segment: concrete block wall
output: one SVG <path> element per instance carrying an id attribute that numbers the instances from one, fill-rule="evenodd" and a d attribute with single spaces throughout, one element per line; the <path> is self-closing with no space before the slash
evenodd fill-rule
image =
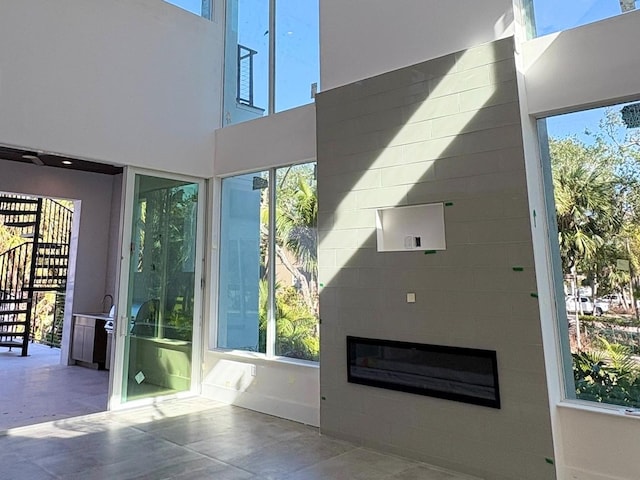
<path id="1" fill-rule="evenodd" d="M 319 258 L 321 333 L 321 431 L 491 480 L 523 479 L 540 480 L 555 478 L 552 439 L 539 316 L 532 245 L 512 38 L 507 38 L 323 92 L 316 98 L 320 245 Z M 347 383 L 346 366 L 346 335 L 497 350 L 502 409 L 495 409 Z M 376 252 L 375 208 L 418 204 L 444 201 L 447 250 L 427 255 L 422 252 Z M 415 292 L 417 303 L 407 304 L 406 293 Z"/>

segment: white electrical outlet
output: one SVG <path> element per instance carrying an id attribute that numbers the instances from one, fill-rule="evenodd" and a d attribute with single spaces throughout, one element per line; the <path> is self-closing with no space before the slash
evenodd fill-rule
<path id="1" fill-rule="evenodd" d="M 412 292 L 410 292 L 406 294 L 406 299 L 407 303 L 415 303 L 416 301 L 416 294 Z"/>

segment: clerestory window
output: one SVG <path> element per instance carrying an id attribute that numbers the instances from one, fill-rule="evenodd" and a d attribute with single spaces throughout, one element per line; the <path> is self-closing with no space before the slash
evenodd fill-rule
<path id="1" fill-rule="evenodd" d="M 640 7 L 640 3 L 635 0 L 565 0 L 561 1 L 553 0 L 522 0 L 527 26 L 528 33 L 530 38 L 542 36 L 584 25 L 632 11 Z"/>
<path id="2" fill-rule="evenodd" d="M 223 126 L 230 125 L 311 103 L 318 88 L 319 76 L 319 0 L 226 0 L 226 34 Z"/>

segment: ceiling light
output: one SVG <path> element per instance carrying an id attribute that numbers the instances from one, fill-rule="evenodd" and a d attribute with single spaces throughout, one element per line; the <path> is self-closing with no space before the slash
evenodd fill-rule
<path id="1" fill-rule="evenodd" d="M 62 160 L 61 164 L 62 163 L 64 165 L 72 165 L 73 162 L 69 160 Z"/>

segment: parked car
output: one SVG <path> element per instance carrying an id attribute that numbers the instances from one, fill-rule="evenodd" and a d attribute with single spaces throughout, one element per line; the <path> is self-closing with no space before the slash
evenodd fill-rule
<path id="1" fill-rule="evenodd" d="M 595 310 L 595 314 L 597 315 L 601 315 L 609 311 L 610 306 L 609 302 L 599 298 L 597 298 L 594 302 Z"/>
<path id="2" fill-rule="evenodd" d="M 621 294 L 619 293 L 611 293 L 613 294 L 604 295 L 601 299 L 602 301 L 608 303 L 610 307 L 611 306 L 621 306 L 624 304 L 624 300 Z"/>
<path id="3" fill-rule="evenodd" d="M 578 312 L 579 314 L 600 316 L 606 311 L 608 311 L 608 304 L 605 302 L 596 301 L 595 303 L 588 297 L 582 296 L 578 297 L 579 304 L 576 300 L 576 297 L 568 296 L 565 299 L 566 309 L 567 313 L 574 313 Z"/>

